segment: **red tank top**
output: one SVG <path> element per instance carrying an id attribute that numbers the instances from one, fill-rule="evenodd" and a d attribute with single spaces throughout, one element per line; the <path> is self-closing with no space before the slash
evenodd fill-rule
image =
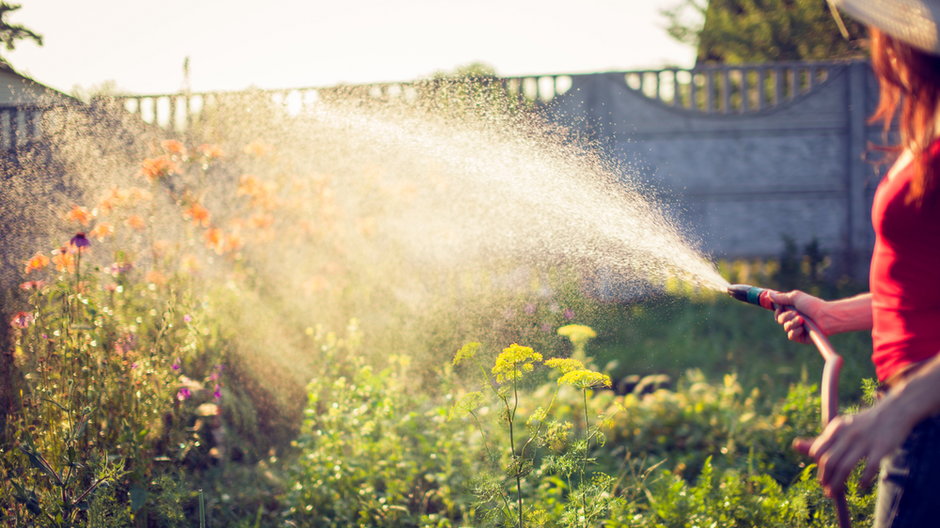
<path id="1" fill-rule="evenodd" d="M 876 237 L 870 272 L 873 324 L 873 360 L 879 380 L 884 381 L 908 365 L 922 361 L 940 353 L 940 202 L 937 198 L 940 191 L 935 190 L 926 195 L 920 208 L 905 202 L 913 173 L 913 165 L 909 163 L 890 178 L 882 180 L 875 193 L 872 211 L 872 221 Z M 929 152 L 931 163 L 940 164 L 940 139 L 932 144 Z"/>

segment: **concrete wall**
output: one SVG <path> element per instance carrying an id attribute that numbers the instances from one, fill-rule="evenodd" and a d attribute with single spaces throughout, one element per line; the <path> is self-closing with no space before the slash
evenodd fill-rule
<path id="1" fill-rule="evenodd" d="M 720 85 L 712 87 L 711 105 L 700 95 L 691 94 L 688 85 L 695 82 L 700 92 L 707 87 L 690 71 L 684 91 L 682 84 L 631 87 L 624 72 L 572 76 L 571 87 L 548 105 L 556 119 L 597 139 L 608 154 L 649 185 L 672 207 L 677 220 L 713 257 L 742 257 L 779 255 L 786 235 L 802 246 L 816 238 L 842 271 L 864 279 L 874 238 L 870 224 L 870 203 L 880 176 L 863 158 L 867 141 L 880 142 L 880 128 L 866 126 L 866 118 L 873 111 L 877 97 L 877 85 L 867 61 L 814 65 L 812 83 L 784 72 L 776 81 L 767 66 L 759 66 L 763 82 L 753 82 L 758 76 L 744 68 L 718 70 L 715 79 L 730 71 L 740 79 L 753 79 L 746 88 L 729 82 L 730 98 Z M 770 93 L 787 83 L 798 86 L 788 92 Z M 757 90 L 761 95 L 740 97 L 741 93 Z M 723 99 L 732 101 L 726 108 L 717 103 Z M 752 103 L 746 108 L 740 103 L 746 99 Z"/>

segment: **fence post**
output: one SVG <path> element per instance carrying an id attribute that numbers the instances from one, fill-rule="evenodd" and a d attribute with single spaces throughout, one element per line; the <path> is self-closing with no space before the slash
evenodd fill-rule
<path id="1" fill-rule="evenodd" d="M 848 138 L 846 166 L 846 186 L 847 210 L 844 264 L 846 274 L 854 279 L 863 280 L 867 278 L 870 257 L 868 253 L 869 247 L 870 216 L 866 182 L 873 171 L 863 158 L 867 147 L 867 131 L 868 97 L 867 90 L 870 67 L 867 61 L 855 61 L 848 65 L 846 88 L 847 110 L 848 115 L 846 137 Z"/>

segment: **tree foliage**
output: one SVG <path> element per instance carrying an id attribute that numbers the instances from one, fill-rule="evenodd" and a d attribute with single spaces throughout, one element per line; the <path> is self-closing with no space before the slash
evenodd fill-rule
<path id="1" fill-rule="evenodd" d="M 717 62 L 733 63 L 802 60 L 823 60 L 855 57 L 863 54 L 861 42 L 865 35 L 864 26 L 850 19 L 843 19 L 849 34 L 848 40 L 843 36 L 825 0 L 681 0 L 676 5 L 661 12 L 667 21 L 667 32 L 678 41 L 697 47 L 697 63 Z"/>
<path id="2" fill-rule="evenodd" d="M 21 8 L 23 6 L 0 1 L 0 40 L 8 51 L 14 50 L 17 41 L 25 39 L 31 39 L 41 46 L 43 42 L 41 35 L 27 28 L 22 25 L 10 23 L 6 18 L 8 14 Z M 0 61 L 4 61 L 1 57 Z"/>

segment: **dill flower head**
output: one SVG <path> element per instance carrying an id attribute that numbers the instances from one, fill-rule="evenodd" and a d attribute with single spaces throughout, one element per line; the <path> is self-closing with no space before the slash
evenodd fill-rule
<path id="1" fill-rule="evenodd" d="M 482 393 L 478 391 L 474 391 L 464 395 L 455 402 L 449 413 L 449 418 L 453 419 L 466 414 L 472 413 L 484 403 L 484 398 Z"/>
<path id="2" fill-rule="evenodd" d="M 534 368 L 534 363 L 542 361 L 542 355 L 536 352 L 530 347 L 522 346 L 514 343 L 502 351 L 497 357 L 494 365 L 491 371 L 495 374 L 498 383 L 520 379 L 525 372 L 531 372 Z"/>
<path id="3" fill-rule="evenodd" d="M 608 387 L 612 386 L 612 381 L 609 375 L 586 369 L 576 369 L 566 373 L 557 380 L 559 385 L 570 385 L 583 390 L 598 387 Z"/>
<path id="4" fill-rule="evenodd" d="M 481 343 L 477 342 L 469 342 L 464 345 L 458 350 L 453 359 L 453 365 L 455 366 L 461 363 L 464 359 L 468 359 L 474 357 L 474 356 L 481 345 Z"/>
<path id="5" fill-rule="evenodd" d="M 584 364 L 579 360 L 572 358 L 552 358 L 545 361 L 545 365 L 551 368 L 555 368 L 559 370 L 564 374 L 577 370 L 581 370 L 585 368 Z"/>
<path id="6" fill-rule="evenodd" d="M 557 333 L 559 335 L 567 337 L 575 346 L 583 346 L 598 334 L 589 326 L 577 324 L 570 324 L 558 328 Z"/>

